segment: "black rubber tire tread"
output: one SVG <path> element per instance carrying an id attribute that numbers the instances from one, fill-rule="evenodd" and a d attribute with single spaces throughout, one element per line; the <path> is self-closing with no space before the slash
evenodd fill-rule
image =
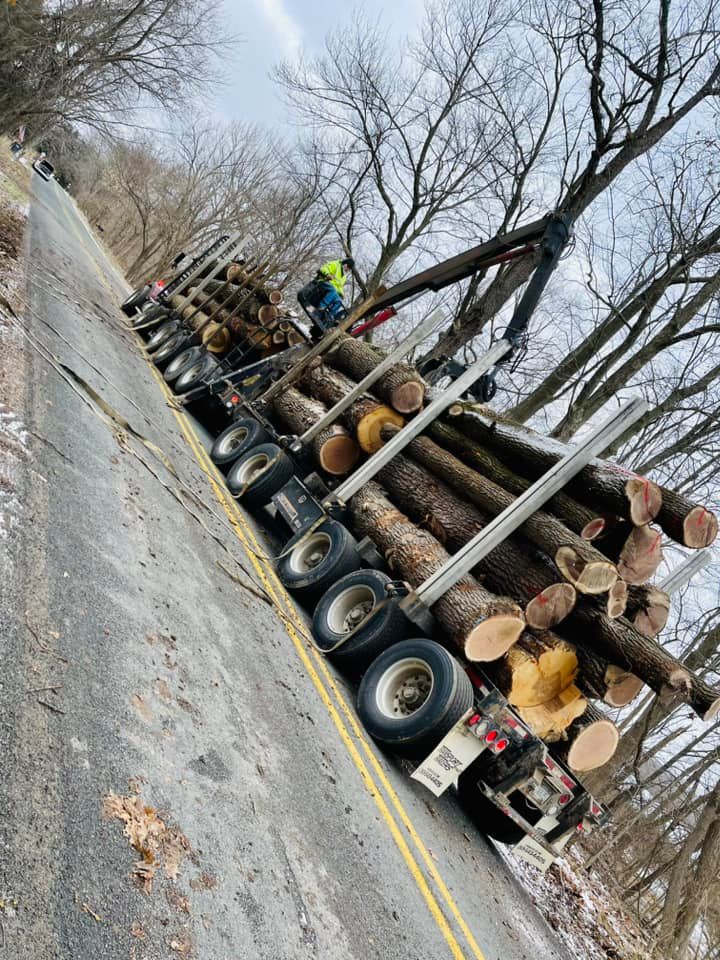
<path id="1" fill-rule="evenodd" d="M 120 305 L 120 309 L 126 316 L 130 317 L 134 316 L 137 308 L 147 299 L 147 295 L 150 289 L 148 285 L 143 285 L 132 292 Z"/>
<path id="2" fill-rule="evenodd" d="M 243 418 L 236 420 L 223 430 L 214 441 L 210 454 L 212 460 L 223 472 L 227 473 L 233 463 L 251 448 L 270 441 L 270 436 L 265 428 L 257 421 L 251 418 Z M 222 453 L 221 449 L 224 439 L 243 429 L 247 431 L 245 439 L 229 452 Z"/>
<path id="3" fill-rule="evenodd" d="M 371 588 L 377 605 L 387 600 L 386 584 L 392 579 L 382 571 L 371 569 L 358 569 L 341 577 L 324 593 L 318 602 L 313 615 L 312 632 L 317 645 L 347 676 L 359 678 L 374 660 L 392 644 L 408 635 L 410 624 L 400 610 L 397 599 L 385 603 L 360 631 L 336 650 L 331 649 L 346 635 L 333 631 L 327 619 L 332 604 L 341 593 L 350 587 L 362 585 Z"/>
<path id="4" fill-rule="evenodd" d="M 171 318 L 171 311 L 166 308 L 155 305 L 146 312 L 136 314 L 131 321 L 132 328 L 142 328 L 138 330 L 140 336 L 147 340 L 158 327 L 167 320 Z"/>
<path id="5" fill-rule="evenodd" d="M 165 369 L 163 375 L 166 382 L 172 383 L 181 376 L 183 372 L 191 366 L 195 362 L 200 359 L 204 352 L 204 348 L 197 346 L 192 346 L 183 351 L 174 358 Z M 176 367 L 171 370 L 172 364 L 178 361 Z"/>
<path id="6" fill-rule="evenodd" d="M 304 597 L 319 597 L 340 579 L 359 570 L 361 566 L 361 558 L 357 551 L 357 542 L 345 526 L 334 520 L 328 520 L 309 535 L 324 534 L 328 536 L 330 543 L 328 552 L 321 562 L 311 570 L 302 573 L 292 568 L 291 555 L 283 556 L 277 564 L 277 573 L 280 580 L 289 591 Z M 289 550 L 297 543 L 304 539 L 305 534 L 296 534 L 283 546 L 283 553 Z"/>
<path id="7" fill-rule="evenodd" d="M 180 328 L 176 320 L 167 320 L 156 329 L 152 331 L 147 344 L 147 349 L 149 353 L 156 353 Z"/>
<path id="8" fill-rule="evenodd" d="M 479 791 L 476 784 L 478 777 L 472 765 L 458 777 L 457 792 L 459 803 L 466 814 L 483 834 L 500 843 L 513 845 L 521 841 L 526 834 L 524 830 L 520 827 L 495 804 Z M 530 810 L 522 794 L 515 791 L 509 797 L 512 807 L 533 825 L 542 815 L 541 811 L 534 809 Z"/>
<path id="9" fill-rule="evenodd" d="M 179 376 L 176 380 L 174 385 L 176 393 L 180 394 L 185 393 L 201 385 L 204 377 L 212 371 L 217 369 L 218 364 L 213 358 L 206 354 L 201 358 L 203 362 L 203 367 L 195 376 L 189 379 L 185 380 L 185 373 Z"/>
<path id="10" fill-rule="evenodd" d="M 427 639 L 408 639 L 392 645 L 371 664 L 364 676 L 358 692 L 358 713 L 368 733 L 379 743 L 401 756 L 420 760 L 430 753 L 463 715 L 473 706 L 474 699 L 471 681 L 456 659 L 442 645 Z M 397 719 L 388 719 L 377 707 L 375 695 L 378 683 L 387 669 L 396 661 L 411 657 L 425 660 L 433 671 L 433 686 L 427 701 L 410 716 Z"/>
<path id="11" fill-rule="evenodd" d="M 263 443 L 249 450 L 241 457 L 235 461 L 227 476 L 227 486 L 233 494 L 239 494 L 246 486 L 237 479 L 237 474 L 241 469 L 243 464 L 252 457 L 263 454 L 273 461 L 269 468 L 252 483 L 244 492 L 241 499 L 244 504 L 250 507 L 260 507 L 268 503 L 273 495 L 281 489 L 293 475 L 294 471 L 293 463 L 285 452 L 278 445 L 271 443 Z"/>
<path id="12" fill-rule="evenodd" d="M 156 352 L 152 354 L 152 361 L 158 369 L 163 370 L 177 356 L 182 353 L 187 349 L 191 339 L 191 335 L 184 330 L 180 329 L 177 333 L 168 339 Z"/>

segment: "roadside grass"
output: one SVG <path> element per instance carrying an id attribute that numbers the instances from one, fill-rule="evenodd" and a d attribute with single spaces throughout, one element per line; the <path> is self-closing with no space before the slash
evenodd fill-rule
<path id="1" fill-rule="evenodd" d="M 25 156 L 25 163 L 21 163 L 13 158 L 10 152 L 10 139 L 4 136 L 0 136 L 0 188 L 4 200 L 23 205 L 28 204 L 30 199 L 31 167 L 29 158 Z"/>

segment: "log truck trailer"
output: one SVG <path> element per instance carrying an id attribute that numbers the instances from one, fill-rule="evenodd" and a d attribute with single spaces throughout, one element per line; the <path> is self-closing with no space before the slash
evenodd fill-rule
<path id="1" fill-rule="evenodd" d="M 417 762 L 412 776 L 437 796 L 454 786 L 464 807 L 481 830 L 500 842 L 512 843 L 518 856 L 545 871 L 572 838 L 605 822 L 608 812 L 590 795 L 576 775 L 551 756 L 546 743 L 534 735 L 478 665 L 465 663 L 449 651 L 431 611 L 436 601 L 646 411 L 642 398 L 626 402 L 417 588 L 384 574 L 384 561 L 368 537 L 358 542 L 344 524 L 350 499 L 416 436 L 465 393 L 487 400 L 494 394 L 496 372 L 525 338 L 529 320 L 572 232 L 568 217 L 552 214 L 461 253 L 368 298 L 335 327 L 272 357 L 256 360 L 250 347 L 234 349 L 220 364 L 185 332 L 171 362 L 185 371 L 175 382 L 176 402 L 216 427 L 229 423 L 214 442 L 215 462 L 236 458 L 233 469 L 241 500 L 251 509 L 263 509 L 293 534 L 276 560 L 279 577 L 291 593 L 318 601 L 313 622 L 315 645 L 352 676 L 363 674 L 358 693 L 358 713 L 367 730 L 380 745 Z M 346 330 L 429 291 L 438 291 L 483 269 L 525 256 L 536 256 L 536 266 L 502 336 L 466 368 L 450 360 L 423 371 L 431 382 L 452 378 L 399 432 L 341 482 L 319 477 L 308 452 L 310 442 L 371 387 L 395 362 L 408 354 L 443 321 L 437 310 L 408 334 L 356 387 L 299 437 L 281 434 L 270 412 L 273 399 L 297 380 L 310 364 L 329 352 Z M 221 238 L 177 273 L 160 293 L 159 306 L 123 303 L 138 330 L 169 321 L 182 327 L 182 309 L 196 300 L 204 285 L 241 254 L 246 245 L 236 234 Z M 662 585 L 677 591 L 708 559 L 698 552 Z M 199 286 L 172 310 L 169 303 L 200 277 Z"/>

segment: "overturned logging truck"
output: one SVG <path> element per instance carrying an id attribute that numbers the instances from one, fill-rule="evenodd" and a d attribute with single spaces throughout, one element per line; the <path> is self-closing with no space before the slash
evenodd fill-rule
<path id="1" fill-rule="evenodd" d="M 412 776 L 437 795 L 451 787 L 480 829 L 545 869 L 573 836 L 603 823 L 607 812 L 588 793 L 579 777 L 611 760 L 620 734 L 603 709 L 628 704 L 645 686 L 685 703 L 706 721 L 720 710 L 720 693 L 669 652 L 657 639 L 669 616 L 670 596 L 707 562 L 706 550 L 717 535 L 717 518 L 701 505 L 598 456 L 647 409 L 641 398 L 626 402 L 571 449 L 493 413 L 485 404 L 495 392 L 495 375 L 527 332 L 529 319 L 571 233 L 569 220 L 552 214 L 460 254 L 367 299 L 329 331 L 309 330 L 283 304 L 271 257 L 253 256 L 238 235 L 224 237 L 179 269 L 154 302 L 138 291 L 123 305 L 149 356 L 173 386 L 176 404 L 197 415 L 216 434 L 211 456 L 234 496 L 291 534 L 275 562 L 282 584 L 311 610 L 314 644 L 344 673 L 358 682 L 358 715 L 376 743 L 417 763 Z M 352 335 L 393 315 L 400 304 L 521 256 L 533 256 L 535 268 L 504 334 L 467 368 L 451 360 L 418 370 L 405 359 L 444 319 L 435 310 L 388 353 Z M 652 582 L 661 560 L 663 534 L 695 552 L 662 582 Z"/>

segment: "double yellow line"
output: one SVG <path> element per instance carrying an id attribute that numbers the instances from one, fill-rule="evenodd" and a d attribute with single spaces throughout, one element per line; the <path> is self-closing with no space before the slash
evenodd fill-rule
<path id="1" fill-rule="evenodd" d="M 201 443 L 186 414 L 170 406 L 198 465 L 207 477 L 215 497 L 225 513 L 245 553 L 270 597 L 303 664 L 348 753 L 400 852 L 434 920 L 445 939 L 454 960 L 467 960 L 467 956 L 447 918 L 440 901 L 461 932 L 475 960 L 486 960 L 482 952 L 380 762 L 322 656 L 309 641 L 306 627 L 273 569 L 261 563 L 258 557 L 264 550 Z M 111 295 L 115 296 L 94 257 L 73 222 L 76 233 L 93 263 L 101 281 Z M 156 368 L 148 359 L 148 365 L 167 400 L 173 395 Z M 437 893 L 432 890 L 420 862 L 435 886 Z M 416 851 L 411 850 L 406 833 Z"/>

